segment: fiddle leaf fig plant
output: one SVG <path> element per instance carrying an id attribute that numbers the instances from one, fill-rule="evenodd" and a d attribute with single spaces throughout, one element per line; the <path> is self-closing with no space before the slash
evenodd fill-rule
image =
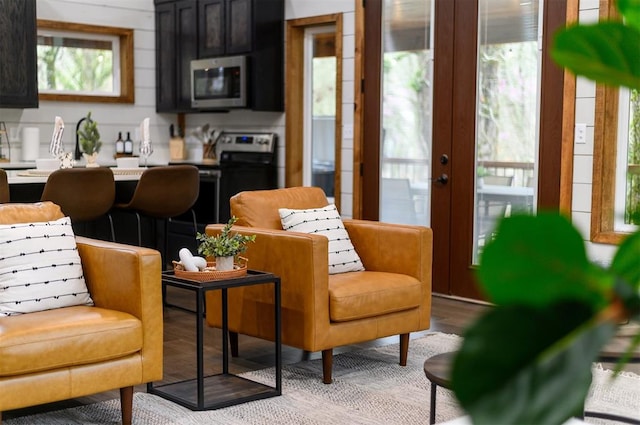
<path id="1" fill-rule="evenodd" d="M 231 230 L 233 225 L 237 221 L 237 217 L 231 217 L 220 233 L 216 235 L 211 235 L 203 234 L 198 232 L 195 239 L 200 242 L 198 249 L 198 253 L 202 254 L 208 257 L 226 257 L 239 255 L 247 250 L 247 244 L 255 241 L 256 235 L 242 235 L 236 232 L 233 234 Z"/>
<path id="2" fill-rule="evenodd" d="M 518 215 L 502 220 L 498 228 L 496 238 L 485 247 L 478 272 L 478 280 L 487 297 L 496 305 L 465 331 L 463 344 L 455 360 L 451 378 L 456 396 L 475 424 L 561 423 L 581 413 L 591 380 L 591 364 L 596 360 L 601 349 L 615 333 L 619 323 L 627 319 L 640 317 L 640 297 L 637 290 L 640 284 L 640 232 L 630 236 L 620 247 L 611 266 L 604 268 L 589 261 L 580 234 L 564 216 L 546 211 L 535 216 Z"/>
<path id="3" fill-rule="evenodd" d="M 560 424 L 582 413 L 591 381 L 591 367 L 603 347 L 615 334 L 621 322 L 640 319 L 640 231 L 630 234 L 619 247 L 609 267 L 599 266 L 588 259 L 582 237 L 568 219 L 557 213 L 541 212 L 535 216 L 515 215 L 500 221 L 496 237 L 485 246 L 477 274 L 478 282 L 486 298 L 496 305 L 465 330 L 463 343 L 455 358 L 451 374 L 452 387 L 460 403 L 475 424 L 510 424 L 529 423 Z M 606 21 L 589 25 L 573 25 L 556 33 L 551 55 L 556 61 L 576 74 L 607 84 L 640 89 L 640 0 L 618 0 L 617 7 L 625 21 Z M 638 346 L 640 339 L 638 335 L 631 338 L 627 353 L 618 365 L 619 370 L 631 351 Z"/>

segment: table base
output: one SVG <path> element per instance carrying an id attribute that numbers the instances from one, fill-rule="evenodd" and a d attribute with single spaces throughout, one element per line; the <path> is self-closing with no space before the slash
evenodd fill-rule
<path id="1" fill-rule="evenodd" d="M 231 406 L 250 401 L 280 396 L 282 392 L 273 387 L 231 374 L 218 374 L 204 377 L 204 403 L 199 407 L 197 397 L 197 378 L 163 385 L 153 386 L 149 392 L 179 404 L 192 410 L 212 410 Z"/>

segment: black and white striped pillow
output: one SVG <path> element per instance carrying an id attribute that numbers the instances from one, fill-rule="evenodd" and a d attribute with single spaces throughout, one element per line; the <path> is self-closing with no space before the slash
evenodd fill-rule
<path id="1" fill-rule="evenodd" d="M 0 317 L 46 310 L 75 305 L 94 305 L 87 289 L 70 219 L 65 217 L 55 221 L 4 225 L 0 225 Z"/>
<path id="2" fill-rule="evenodd" d="M 326 207 L 302 210 L 289 209 L 283 208 L 279 209 L 282 226 L 284 230 L 325 235 L 328 239 L 329 263 L 329 274 L 334 274 L 355 271 L 362 271 L 364 268 L 360 258 L 355 250 L 335 205 L 331 204 Z"/>

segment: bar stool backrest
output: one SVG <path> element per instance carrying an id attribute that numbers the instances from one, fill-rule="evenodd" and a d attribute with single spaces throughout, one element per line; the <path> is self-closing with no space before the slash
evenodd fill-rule
<path id="1" fill-rule="evenodd" d="M 178 216 L 190 210 L 197 200 L 199 193 L 199 173 L 198 168 L 192 165 L 170 165 L 172 166 L 153 167 L 144 171 L 140 178 L 130 202 L 118 207 L 137 211 L 149 217 L 162 218 L 169 218 Z"/>
<path id="2" fill-rule="evenodd" d="M 108 213 L 114 204 L 115 196 L 115 183 L 113 173 L 109 168 L 102 167 L 94 168 L 77 168 L 59 169 L 50 174 L 45 185 L 41 198 L 42 201 L 51 201 L 60 206 L 64 214 L 70 217 L 72 221 L 90 221 L 101 217 Z"/>
<path id="3" fill-rule="evenodd" d="M 0 169 L 0 203 L 6 203 L 10 202 L 10 195 L 7 176 L 6 172 L 4 169 Z"/>

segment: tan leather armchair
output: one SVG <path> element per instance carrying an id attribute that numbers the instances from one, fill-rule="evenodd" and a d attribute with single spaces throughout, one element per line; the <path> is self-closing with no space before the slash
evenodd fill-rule
<path id="1" fill-rule="evenodd" d="M 428 227 L 396 225 L 360 220 L 343 220 L 352 242 L 364 265 L 366 271 L 328 275 L 328 239 L 323 236 L 282 230 L 278 208 L 303 209 L 326 206 L 328 202 L 323 190 L 313 187 L 297 187 L 264 191 L 242 192 L 231 198 L 231 214 L 239 218 L 235 229 L 244 234 L 254 234 L 258 236 L 246 253 L 250 268 L 272 272 L 281 277 L 282 343 L 308 351 L 322 351 L 323 367 L 323 382 L 330 383 L 332 379 L 332 356 L 334 347 L 367 341 L 396 334 L 400 335 L 400 365 L 406 365 L 410 332 L 428 329 L 430 325 L 432 250 L 432 231 Z M 237 355 L 237 333 L 274 340 L 273 294 L 266 284 L 255 287 L 229 289 L 229 324 L 232 355 Z M 216 292 L 207 292 L 207 321 L 211 326 L 221 327 L 219 296 Z M 222 225 L 210 225 L 205 229 L 208 234 L 220 233 Z"/>
<path id="2" fill-rule="evenodd" d="M 120 388 L 123 424 L 131 423 L 133 386 L 162 379 L 163 331 L 161 289 L 161 262 L 159 253 L 154 250 L 78 237 L 77 243 L 87 286 L 96 306 L 76 306 L 0 318 L 0 412 L 35 405 L 77 397 Z M 56 220 L 64 216 L 58 206 L 50 202 L 31 204 L 0 204 L 0 224 Z"/>

